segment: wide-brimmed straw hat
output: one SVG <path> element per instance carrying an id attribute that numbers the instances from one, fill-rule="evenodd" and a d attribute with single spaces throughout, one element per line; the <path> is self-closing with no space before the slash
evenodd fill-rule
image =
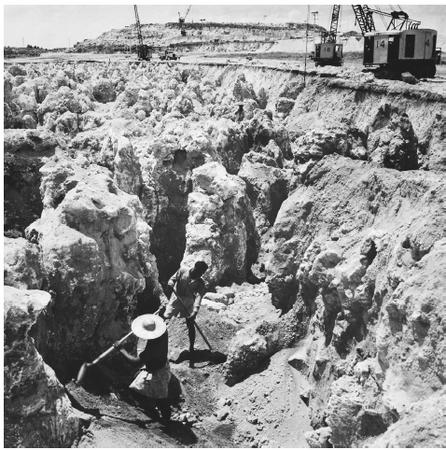
<path id="1" fill-rule="evenodd" d="M 166 330 L 166 325 L 163 319 L 157 315 L 151 314 L 146 314 L 139 316 L 133 320 L 131 327 L 133 333 L 138 337 L 142 339 L 151 340 L 155 339 L 161 336 Z"/>

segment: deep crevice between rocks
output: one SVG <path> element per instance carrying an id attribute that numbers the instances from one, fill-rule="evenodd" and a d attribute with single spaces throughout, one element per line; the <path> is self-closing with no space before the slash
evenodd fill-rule
<path id="1" fill-rule="evenodd" d="M 39 171 L 42 164 L 40 161 L 36 161 L 22 160 L 26 168 L 22 170 L 14 164 L 8 162 L 7 154 L 5 155 L 4 174 L 4 217 L 5 221 L 4 226 L 4 234 L 8 237 L 16 237 L 23 236 L 27 226 L 40 217 L 43 210 L 43 205 L 40 193 L 40 189 L 41 175 Z"/>
<path id="2" fill-rule="evenodd" d="M 201 165 L 203 156 L 196 161 L 193 157 L 189 158 L 186 150 L 180 148 L 173 152 L 172 162 L 167 163 L 166 171 L 161 173 L 157 181 L 157 201 L 160 201 L 160 195 L 167 197 L 168 205 L 158 209 L 153 227 L 153 240 L 151 249 L 156 258 L 159 274 L 159 280 L 165 289 L 168 279 L 178 270 L 186 248 L 186 226 L 188 219 L 188 211 L 187 207 L 188 195 L 192 190 L 190 175 L 191 170 L 197 165 Z"/>

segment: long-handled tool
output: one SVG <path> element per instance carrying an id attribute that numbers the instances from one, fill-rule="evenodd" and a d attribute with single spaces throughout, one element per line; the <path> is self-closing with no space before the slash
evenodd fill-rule
<path id="1" fill-rule="evenodd" d="M 203 333 L 195 320 L 194 319 L 194 324 L 197 330 L 207 345 L 211 351 L 213 351 L 212 347 L 207 339 Z M 188 313 L 187 308 L 181 299 L 178 295 L 175 289 L 176 288 L 173 288 L 173 292 L 176 296 L 178 300 L 182 306 L 187 315 Z"/>
<path id="2" fill-rule="evenodd" d="M 76 384 L 81 384 L 86 374 L 88 368 L 97 364 L 107 357 L 110 354 L 118 347 L 126 341 L 131 335 L 132 337 L 133 332 L 130 332 L 122 338 L 116 343 L 115 343 L 109 348 L 100 355 L 93 361 L 90 363 L 87 362 L 83 363 L 79 370 L 76 380 Z M 201 336 L 211 351 L 213 351 L 212 347 L 202 331 L 194 319 L 194 325 Z M 181 299 L 176 292 L 175 288 L 173 288 L 173 291 L 187 315 L 188 313 L 187 308 Z M 157 311 L 155 314 L 159 313 Z"/>
<path id="3" fill-rule="evenodd" d="M 76 380 L 76 384 L 81 384 L 86 374 L 88 368 L 97 364 L 104 359 L 110 354 L 119 346 L 125 342 L 129 338 L 133 335 L 133 332 L 130 332 L 126 335 L 96 358 L 95 360 L 90 363 L 86 362 L 82 364 L 81 368 L 79 370 Z"/>

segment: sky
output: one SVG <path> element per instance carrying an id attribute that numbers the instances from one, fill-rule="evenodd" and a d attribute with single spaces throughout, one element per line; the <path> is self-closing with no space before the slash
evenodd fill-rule
<path id="1" fill-rule="evenodd" d="M 4 45 L 17 46 L 24 44 L 36 45 L 48 48 L 67 47 L 87 38 L 94 38 L 113 28 L 121 28 L 134 22 L 133 6 L 129 4 L 95 5 L 16 5 L 4 5 Z M 269 4 L 253 5 L 192 5 L 188 20 L 197 21 L 204 18 L 209 21 L 258 22 L 278 23 L 291 22 L 305 22 L 308 10 L 306 5 L 273 5 Z M 412 5 L 400 5 L 412 18 L 423 21 L 421 27 L 437 29 L 441 33 L 444 29 L 444 23 L 446 19 L 446 5 Z M 162 23 L 178 20 L 178 11 L 184 12 L 188 5 L 146 5 L 138 5 L 141 23 Z M 355 25 L 353 12 L 349 5 L 343 5 L 341 14 L 340 31 L 359 30 Z M 328 28 L 331 11 L 331 5 L 316 4 L 310 6 L 310 11 L 318 11 L 317 23 Z M 381 30 L 384 26 L 379 17 L 374 21 Z M 391 6 L 379 5 L 380 9 L 389 11 Z M 313 14 L 309 20 L 313 23 Z"/>

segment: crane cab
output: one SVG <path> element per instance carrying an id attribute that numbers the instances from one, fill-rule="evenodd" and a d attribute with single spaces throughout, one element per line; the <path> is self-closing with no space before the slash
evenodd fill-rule
<path id="1" fill-rule="evenodd" d="M 137 48 L 137 54 L 139 59 L 141 60 L 150 61 L 152 57 L 152 47 L 149 46 L 145 44 L 141 45 L 140 44 Z"/>
<path id="2" fill-rule="evenodd" d="M 341 66 L 343 62 L 343 45 L 335 42 L 322 42 L 315 45 L 315 49 L 313 59 L 316 66 L 324 66 L 326 65 Z"/>
<path id="3" fill-rule="evenodd" d="M 418 78 L 423 77 L 434 77 L 436 72 L 435 64 L 437 59 L 437 51 L 436 47 L 437 39 L 437 31 L 430 29 L 409 29 L 401 31 L 395 30 L 383 32 L 369 32 L 364 35 L 364 48 L 363 63 L 367 66 L 378 66 L 397 74 L 404 72 L 409 72 Z"/>

